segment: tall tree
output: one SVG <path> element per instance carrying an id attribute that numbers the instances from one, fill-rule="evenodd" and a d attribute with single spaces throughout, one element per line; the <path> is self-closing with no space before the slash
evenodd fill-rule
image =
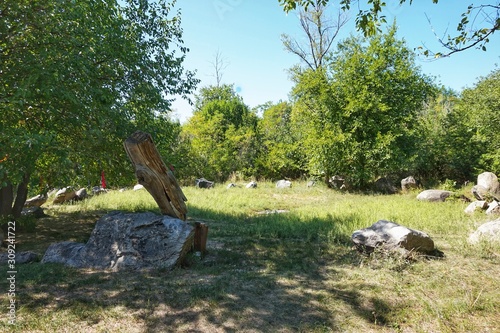
<path id="1" fill-rule="evenodd" d="M 242 99 L 234 90 L 232 85 L 223 84 L 219 87 L 215 86 L 203 87 L 196 98 L 194 114 L 183 127 L 182 140 L 190 142 L 191 147 L 192 169 L 197 177 L 201 176 L 219 181 L 225 181 L 232 172 L 242 171 L 248 175 L 253 172 L 254 159 L 257 155 L 256 136 L 257 117 L 244 103 Z"/>
<path id="2" fill-rule="evenodd" d="M 82 1 L 72 2 L 45 0 L 7 0 L 0 4 L 0 56 L 2 67 L 0 78 L 0 184 L 1 216 L 19 216 L 28 192 L 30 178 L 52 178 L 53 183 L 68 181 L 70 177 L 81 173 L 98 174 L 101 168 L 111 169 L 116 176 L 129 168 L 122 146 L 123 141 L 135 128 L 142 128 L 168 111 L 173 95 L 187 96 L 194 88 L 197 82 L 193 72 L 185 71 L 182 66 L 187 49 L 182 44 L 182 32 L 179 13 L 171 13 L 172 5 L 162 0 L 153 2 L 142 0 L 112 1 Z"/>
<path id="3" fill-rule="evenodd" d="M 404 42 L 396 38 L 396 28 L 394 24 L 387 33 L 375 35 L 367 40 L 351 37 L 340 44 L 326 73 L 305 73 L 298 77 L 298 83 L 294 89 L 294 94 L 297 100 L 297 113 L 303 115 L 301 119 L 308 122 L 309 138 L 305 143 L 312 155 L 310 161 L 316 164 L 315 169 L 329 173 L 333 172 L 348 177 L 353 185 L 362 188 L 377 177 L 401 171 L 409 165 L 410 158 L 415 151 L 414 128 L 416 116 L 422 104 L 435 91 L 430 77 L 423 75 L 415 64 L 413 52 L 408 49 Z"/>
<path id="4" fill-rule="evenodd" d="M 477 172 L 486 171 L 490 171 L 500 175 L 500 69 L 497 68 L 488 75 L 479 79 L 475 86 L 463 91 L 459 105 L 459 110 L 467 115 L 469 122 L 469 131 L 474 134 L 474 140 L 478 143 L 477 148 L 481 155 L 477 168 Z"/>
<path id="5" fill-rule="evenodd" d="M 215 53 L 213 62 L 211 62 L 214 72 L 213 76 L 216 80 L 216 86 L 219 87 L 221 86 L 223 74 L 224 74 L 224 71 L 227 67 L 229 65 L 222 56 L 221 52 L 218 49 L 216 53 Z"/>
<path id="6" fill-rule="evenodd" d="M 461 182 L 472 179 L 472 175 L 479 156 L 477 148 L 473 141 L 473 132 L 467 123 L 467 116 L 456 107 L 459 102 L 458 94 L 452 90 L 441 88 L 438 94 L 424 103 L 422 109 L 417 116 L 417 153 L 414 159 L 412 171 L 421 181 L 431 186 L 435 183 L 450 179 Z"/>
<path id="7" fill-rule="evenodd" d="M 261 138 L 261 147 L 258 162 L 260 169 L 259 175 L 269 179 L 297 178 L 306 173 L 304 162 L 304 154 L 301 144 L 301 128 L 294 128 L 292 120 L 292 105 L 287 102 L 281 102 L 276 104 L 268 106 L 263 112 L 263 117 L 259 121 L 259 134 Z"/>
<path id="8" fill-rule="evenodd" d="M 453 36 L 448 36 L 446 40 L 440 39 L 441 45 L 447 50 L 444 52 L 433 52 L 425 49 L 424 54 L 439 57 L 448 56 L 454 53 L 464 51 L 471 48 L 477 48 L 486 50 L 486 44 L 490 42 L 490 38 L 493 37 L 494 32 L 500 29 L 500 3 L 497 1 L 489 1 L 491 2 L 478 5 L 470 4 L 464 11 L 461 19 L 457 24 L 457 35 Z M 368 9 L 360 9 L 356 18 L 356 26 L 363 32 L 365 36 L 373 35 L 380 30 L 380 24 L 386 22 L 383 13 L 386 3 L 379 0 L 367 0 Z M 286 12 L 296 9 L 301 6 L 306 9 L 317 4 L 325 5 L 334 1 L 326 0 L 278 0 Z M 346 11 L 350 9 L 352 4 L 356 3 L 360 6 L 359 1 L 349 0 L 339 0 L 338 2 L 341 8 Z M 399 4 L 410 3 L 414 0 L 399 0 Z M 439 0 L 432 0 L 432 3 L 437 4 Z"/>
<path id="9" fill-rule="evenodd" d="M 331 19 L 326 7 L 322 5 L 321 1 L 317 0 L 311 6 L 306 9 L 302 8 L 299 11 L 299 20 L 301 28 L 306 38 L 306 42 L 304 43 L 289 35 L 283 34 L 281 39 L 286 50 L 296 55 L 311 69 L 317 69 L 322 66 L 324 58 L 330 51 L 334 41 L 340 30 L 349 20 L 342 10 L 338 10 L 335 19 Z"/>

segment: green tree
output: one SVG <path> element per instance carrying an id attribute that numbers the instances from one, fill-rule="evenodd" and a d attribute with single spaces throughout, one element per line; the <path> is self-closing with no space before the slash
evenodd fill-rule
<path id="1" fill-rule="evenodd" d="M 0 56 L 2 67 L 0 78 L 0 179 L 0 216 L 19 216 L 28 192 L 29 179 L 42 177 L 52 185 L 58 185 L 80 175 L 86 178 L 99 174 L 99 169 L 105 169 L 118 178 L 131 170 L 122 146 L 123 140 L 136 129 L 150 128 L 169 108 L 173 95 L 185 96 L 193 90 L 197 82 L 193 73 L 183 69 L 182 64 L 187 50 L 182 44 L 179 13 L 171 13 L 172 5 L 162 0 L 153 2 L 142 0 L 112 1 L 82 1 L 70 2 L 47 0 L 7 0 L 0 4 Z"/>
<path id="2" fill-rule="evenodd" d="M 453 36 L 448 35 L 447 40 L 440 40 L 441 45 L 447 50 L 444 52 L 433 52 L 425 49 L 424 54 L 439 57 L 446 56 L 472 48 L 478 48 L 486 51 L 486 44 L 490 42 L 490 38 L 493 37 L 494 32 L 500 29 L 500 5 L 496 0 L 491 3 L 476 5 L 471 4 L 465 9 L 456 28 L 457 34 Z M 380 30 L 380 24 L 386 22 L 383 10 L 386 5 L 385 1 L 377 0 L 367 0 L 368 9 L 364 9 L 358 1 L 350 0 L 338 0 L 339 7 L 346 11 L 350 9 L 352 4 L 356 3 L 359 9 L 356 19 L 356 27 L 363 32 L 365 36 L 373 35 Z M 306 9 L 311 6 L 321 5 L 324 6 L 333 1 L 327 0 L 278 0 L 286 12 L 302 7 Z M 399 0 L 400 5 L 407 3 L 412 4 L 413 0 Z M 439 0 L 432 0 L 432 3 L 437 4 Z M 481 20 L 476 19 L 480 16 Z M 480 26 L 476 25 L 479 22 Z"/>
<path id="3" fill-rule="evenodd" d="M 474 169 L 474 164 L 479 156 L 472 138 L 473 134 L 467 122 L 467 116 L 456 107 L 459 100 L 457 93 L 451 90 L 442 88 L 437 96 L 425 102 L 417 118 L 418 151 L 414 161 L 414 165 L 411 169 L 415 176 L 428 185 L 431 186 L 449 179 L 462 182 L 471 179 Z"/>
<path id="4" fill-rule="evenodd" d="M 248 175 L 254 172 L 254 160 L 257 155 L 256 136 L 257 116 L 244 103 L 242 99 L 234 90 L 232 85 L 223 84 L 219 86 L 210 86 L 202 88 L 196 98 L 194 114 L 183 127 L 182 139 L 191 144 L 192 171 L 196 177 L 204 177 L 224 182 L 232 172 L 240 171 Z"/>
<path id="5" fill-rule="evenodd" d="M 304 164 L 310 175 L 317 177 L 323 175 L 327 183 L 330 176 L 340 172 L 342 162 L 337 156 L 344 155 L 342 151 L 344 147 L 338 143 L 343 141 L 344 134 L 340 130 L 334 116 L 335 110 L 339 109 L 331 84 L 331 78 L 324 67 L 315 70 L 309 69 L 303 70 L 299 67 L 294 67 L 292 73 L 295 85 L 292 91 L 293 108 L 291 117 L 292 125 L 300 134 L 299 143 L 305 155 Z"/>
<path id="6" fill-rule="evenodd" d="M 331 61 L 327 71 L 307 72 L 300 74 L 294 93 L 297 99 L 297 112 L 302 120 L 308 119 L 309 136 L 305 143 L 311 153 L 310 161 L 317 170 L 346 176 L 354 186 L 364 188 L 377 177 L 404 171 L 411 165 L 411 159 L 415 151 L 415 128 L 416 116 L 422 104 L 435 91 L 431 78 L 423 75 L 415 64 L 413 52 L 407 48 L 404 42 L 396 38 L 396 28 L 394 24 L 387 33 L 373 36 L 367 39 L 352 37 L 339 44 L 338 49 Z"/>
<path id="7" fill-rule="evenodd" d="M 261 141 L 261 146 L 259 158 L 257 162 L 260 170 L 258 175 L 270 179 L 299 178 L 306 171 L 303 164 L 304 160 L 304 153 L 300 141 L 301 134 L 300 129 L 294 128 L 291 117 L 292 113 L 292 105 L 287 102 L 280 102 L 273 105 L 269 105 L 263 112 L 263 117 L 259 121 L 259 133 Z"/>
<path id="8" fill-rule="evenodd" d="M 474 134 L 473 138 L 476 143 L 475 148 L 481 155 L 477 165 L 477 171 L 489 171 L 500 175 L 500 69 L 497 68 L 485 77 L 480 78 L 474 87 L 466 89 L 462 92 L 461 99 L 459 105 L 459 111 L 467 115 L 469 131 Z"/>

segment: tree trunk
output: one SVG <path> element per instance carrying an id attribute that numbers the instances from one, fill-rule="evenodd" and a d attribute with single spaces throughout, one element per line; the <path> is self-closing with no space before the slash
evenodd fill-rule
<path id="1" fill-rule="evenodd" d="M 128 138 L 124 143 L 125 149 L 135 169 L 135 173 L 139 183 L 144 186 L 153 197 L 158 205 L 162 213 L 182 220 L 186 220 L 187 208 L 185 202 L 187 200 L 179 186 L 171 170 L 168 169 L 162 159 L 150 135 L 141 131 L 137 131 Z"/>
<path id="2" fill-rule="evenodd" d="M 21 216 L 21 213 L 28 196 L 28 187 L 30 176 L 29 174 L 25 173 L 21 182 L 18 186 L 17 189 L 16 196 L 12 210 L 12 213 L 15 219 Z"/>
<path id="3" fill-rule="evenodd" d="M 13 187 L 11 183 L 7 181 L 7 185 L 1 188 L 0 191 L 0 216 L 5 217 L 12 215 L 12 204 L 14 199 L 13 194 Z"/>
<path id="4" fill-rule="evenodd" d="M 21 217 L 20 216 L 28 195 L 28 187 L 30 175 L 25 173 L 21 182 L 17 187 L 16 195 L 14 197 L 14 187 L 11 183 L 7 181 L 7 185 L 0 189 L 0 216 L 4 217 L 11 216 L 15 218 Z"/>

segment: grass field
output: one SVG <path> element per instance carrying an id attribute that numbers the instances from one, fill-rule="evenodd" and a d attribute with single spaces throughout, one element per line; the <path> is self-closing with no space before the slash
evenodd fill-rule
<path id="1" fill-rule="evenodd" d="M 306 189 L 305 183 L 297 183 L 290 189 L 276 189 L 273 183 L 263 183 L 256 189 L 237 188 L 227 189 L 222 185 L 209 190 L 187 187 L 183 189 L 188 199 L 188 222 L 202 220 L 209 226 L 208 253 L 203 259 L 190 254 L 183 266 L 170 271 L 134 272 L 106 272 L 74 269 L 54 264 L 31 263 L 17 266 L 16 284 L 17 318 L 15 327 L 8 324 L 7 265 L 0 266 L 5 277 L 0 280 L 0 331 L 35 332 L 451 332 L 500 332 L 500 246 L 486 243 L 471 245 L 467 243 L 467 236 L 489 218 L 481 212 L 468 216 L 463 211 L 467 204 L 460 201 L 437 203 L 418 202 L 415 198 L 417 193 L 387 196 L 340 193 L 321 186 Z M 149 210 L 160 213 L 154 201 L 146 191 L 115 191 L 72 205 L 44 206 L 48 217 L 37 220 L 36 226 L 16 234 L 17 251 L 32 250 L 42 255 L 51 243 L 66 240 L 86 242 L 98 218 L 113 209 L 132 212 Z M 376 252 L 370 257 L 361 256 L 351 247 L 350 238 L 353 231 L 369 226 L 381 218 L 429 233 L 444 256 L 440 259 L 390 257 Z"/>

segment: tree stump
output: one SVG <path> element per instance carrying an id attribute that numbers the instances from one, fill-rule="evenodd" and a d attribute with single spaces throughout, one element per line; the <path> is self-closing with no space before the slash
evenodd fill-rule
<path id="1" fill-rule="evenodd" d="M 167 168 L 154 144 L 151 136 L 147 133 L 137 131 L 124 141 L 124 147 L 135 169 L 135 174 L 139 183 L 145 187 L 147 191 L 151 194 L 161 210 L 162 214 L 177 218 L 186 221 L 187 207 L 185 203 L 187 199 L 178 184 L 171 170 Z"/>
<path id="2" fill-rule="evenodd" d="M 208 232 L 208 227 L 205 223 L 195 222 L 195 226 L 194 245 L 194 250 L 200 252 L 202 256 L 206 253 L 206 247 Z"/>

